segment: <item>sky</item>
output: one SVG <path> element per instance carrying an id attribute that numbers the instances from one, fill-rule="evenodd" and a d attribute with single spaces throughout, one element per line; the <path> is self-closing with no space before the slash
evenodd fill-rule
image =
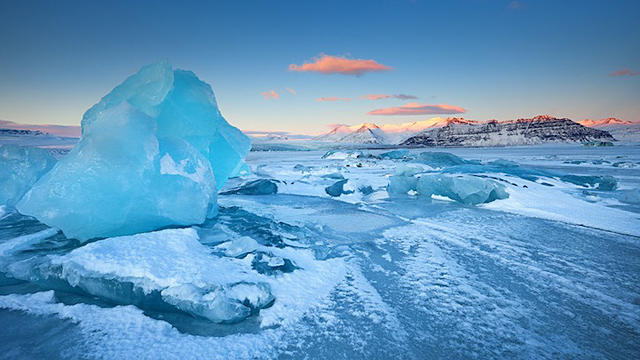
<path id="1" fill-rule="evenodd" d="M 640 122 L 640 1 L 532 1 L 471 0 L 431 1 L 204 1 L 58 1 L 0 0 L 0 119 L 27 124 L 79 125 L 84 112 L 128 76 L 147 64 L 166 59 L 178 68 L 191 70 L 213 87 L 221 111 L 230 123 L 244 130 L 317 134 L 328 131 L 330 124 L 355 124 L 366 122 L 381 124 L 421 121 L 434 116 L 460 116 L 476 120 L 505 120 L 547 114 L 579 120 L 613 117 Z"/>

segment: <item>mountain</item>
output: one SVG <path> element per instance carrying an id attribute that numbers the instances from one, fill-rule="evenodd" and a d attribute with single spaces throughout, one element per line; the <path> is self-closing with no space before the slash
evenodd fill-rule
<path id="1" fill-rule="evenodd" d="M 640 123 L 623 120 L 611 117 L 599 120 L 594 120 L 586 119 L 580 122 L 581 125 L 609 132 L 616 140 L 624 142 L 636 142 L 640 141 Z"/>
<path id="2" fill-rule="evenodd" d="M 446 118 L 437 117 L 423 121 L 397 124 L 386 124 L 378 125 L 370 123 L 364 123 L 352 126 L 344 125 L 337 125 L 329 132 L 312 139 L 317 142 L 326 142 L 346 144 L 398 144 L 410 137 L 426 129 L 443 127 L 451 123 L 464 123 L 471 124 L 476 122 L 471 120 L 467 120 L 462 118 Z"/>
<path id="3" fill-rule="evenodd" d="M 58 148 L 71 148 L 78 140 L 78 138 L 57 136 L 37 130 L 4 128 L 0 128 L 0 145 L 5 144 L 13 144 L 23 146 L 51 147 Z"/>
<path id="4" fill-rule="evenodd" d="M 546 115 L 543 115 L 528 119 L 520 119 L 500 122 L 493 120 L 481 123 L 457 122 L 453 121 L 444 126 L 425 130 L 403 141 L 400 145 L 417 146 L 497 146 L 538 144 L 549 142 L 577 142 L 600 141 L 613 141 L 614 139 L 608 132 L 583 126 L 567 118 L 557 118 Z"/>

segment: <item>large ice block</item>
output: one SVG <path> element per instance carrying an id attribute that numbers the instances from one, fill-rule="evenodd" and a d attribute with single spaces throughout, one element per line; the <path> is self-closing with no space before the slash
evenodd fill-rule
<path id="1" fill-rule="evenodd" d="M 82 240 L 138 233 L 168 226 L 196 224 L 217 213 L 217 191 L 231 174 L 244 166 L 243 160 L 250 149 L 250 140 L 239 130 L 228 124 L 218 109 L 213 91 L 210 86 L 196 77 L 192 72 L 174 69 L 166 61 L 147 66 L 115 88 L 85 113 L 82 122 L 82 137 L 76 147 L 29 190 L 16 206 L 24 214 L 34 216 L 46 224 L 60 228 L 67 236 Z"/>

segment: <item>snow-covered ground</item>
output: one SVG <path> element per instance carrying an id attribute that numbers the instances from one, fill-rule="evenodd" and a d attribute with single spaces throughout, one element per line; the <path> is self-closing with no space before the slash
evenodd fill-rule
<path id="1" fill-rule="evenodd" d="M 640 146 L 595 147 L 552 145 L 529 147 L 434 149 L 458 156 L 420 156 L 418 149 L 381 157 L 382 150 L 338 151 L 326 155 L 324 151 L 252 152 L 247 159 L 253 175 L 229 180 L 222 192 L 254 179 L 271 179 L 278 187 L 278 194 L 219 196 L 220 215 L 202 225 L 105 239 L 83 244 L 5 206 L 0 209 L 0 358 L 106 358 L 110 359 L 293 358 L 639 358 L 640 350 Z M 404 192 L 386 191 L 391 177 L 403 184 L 420 183 L 420 177 L 466 180 L 437 183 L 444 187 L 427 194 L 424 186 Z M 472 205 L 458 202 L 485 190 L 502 189 L 509 196 L 486 197 Z"/>

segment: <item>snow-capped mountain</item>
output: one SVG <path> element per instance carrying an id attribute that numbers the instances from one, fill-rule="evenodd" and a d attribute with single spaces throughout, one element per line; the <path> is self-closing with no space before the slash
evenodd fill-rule
<path id="1" fill-rule="evenodd" d="M 497 146 L 537 144 L 549 142 L 576 142 L 599 141 L 613 141 L 614 139 L 608 132 L 583 126 L 567 118 L 556 118 L 546 115 L 542 115 L 529 119 L 521 119 L 500 122 L 493 120 L 481 123 L 464 123 L 452 122 L 442 127 L 426 130 L 403 141 L 401 145 L 418 146 Z"/>
<path id="2" fill-rule="evenodd" d="M 333 128 L 329 133 L 316 137 L 313 141 L 346 144 L 376 144 L 422 146 L 496 146 L 536 144 L 550 142 L 612 141 L 615 139 L 608 132 L 584 126 L 569 119 L 563 118 L 556 118 L 546 115 L 542 115 L 529 119 L 520 119 L 500 122 L 495 120 L 481 122 L 462 118 L 445 118 L 437 117 L 424 121 L 400 124 L 388 124 L 380 125 L 365 123 L 353 126 L 339 125 Z"/>
<path id="3" fill-rule="evenodd" d="M 640 123 L 636 122 L 627 121 L 612 117 L 603 119 L 597 120 L 586 119 L 580 122 L 581 125 L 609 132 L 616 140 L 624 142 L 635 142 L 640 141 Z"/>
<path id="4" fill-rule="evenodd" d="M 314 138 L 313 140 L 319 142 L 326 142 L 346 144 L 398 144 L 410 137 L 430 128 L 437 128 L 445 126 L 451 123 L 460 123 L 471 124 L 476 122 L 471 120 L 467 120 L 462 118 L 446 118 L 437 117 L 422 121 L 398 124 L 386 124 L 378 125 L 370 123 L 364 123 L 352 126 L 344 125 L 337 125 L 329 132 L 325 134 Z"/>

